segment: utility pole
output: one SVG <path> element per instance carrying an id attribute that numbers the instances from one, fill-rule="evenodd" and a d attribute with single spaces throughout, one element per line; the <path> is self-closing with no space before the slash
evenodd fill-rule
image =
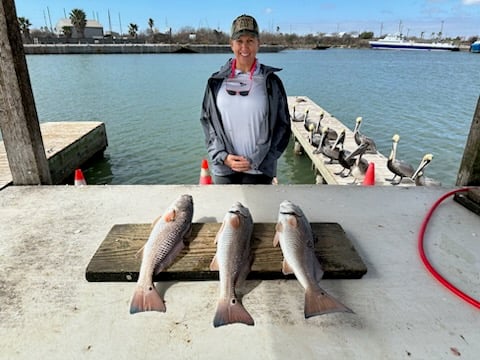
<path id="1" fill-rule="evenodd" d="M 26 61 L 14 3 L 14 0 L 2 0 L 0 9 L 0 123 L 4 143 L 14 185 L 29 185 L 48 184 L 52 183 L 51 177 L 43 143 Z"/>

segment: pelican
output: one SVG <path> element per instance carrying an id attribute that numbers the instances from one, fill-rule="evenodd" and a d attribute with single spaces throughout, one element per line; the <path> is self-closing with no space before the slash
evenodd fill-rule
<path id="1" fill-rule="evenodd" d="M 423 171 L 429 164 L 432 160 L 434 155 L 430 154 L 425 154 L 427 155 L 424 155 L 418 167 L 415 171 L 411 178 L 415 183 L 418 186 L 441 186 L 441 183 L 437 181 L 430 178 L 424 176 L 424 172 Z"/>
<path id="2" fill-rule="evenodd" d="M 313 121 L 309 119 L 308 120 L 309 110 L 308 108 L 305 112 L 303 121 L 304 125 L 304 127 L 307 131 L 314 131 L 317 127 L 317 126 L 316 122 Z M 313 125 L 313 129 L 311 130 L 310 130 L 311 126 L 312 125 Z"/>
<path id="3" fill-rule="evenodd" d="M 344 168 L 339 172 L 334 174 L 346 177 L 350 175 L 352 171 L 352 168 L 357 160 L 354 156 L 359 155 L 359 156 L 365 152 L 368 145 L 367 143 L 361 143 L 354 151 L 350 153 L 346 150 L 342 149 L 339 153 L 339 157 L 338 160 L 340 164 Z M 344 174 L 344 172 L 347 168 L 349 170 L 347 174 Z M 364 158 L 363 161 L 367 161 Z"/>
<path id="4" fill-rule="evenodd" d="M 394 175 L 394 177 L 390 179 L 385 179 L 391 182 L 392 185 L 397 185 L 401 182 L 404 177 L 410 177 L 414 174 L 415 170 L 412 166 L 404 161 L 396 159 L 396 154 L 398 143 L 401 137 L 396 133 L 392 138 L 392 148 L 387 163 L 387 167 Z M 398 175 L 401 178 L 397 182 L 393 182 Z"/>
<path id="5" fill-rule="evenodd" d="M 373 154 L 377 153 L 377 148 L 375 143 L 374 140 L 368 137 L 360 132 L 361 122 L 362 124 L 363 118 L 361 117 L 357 117 L 355 126 L 354 131 L 354 136 L 355 142 L 359 145 L 363 142 L 364 142 L 368 143 L 368 147 L 366 153 L 373 153 Z"/>
<path id="6" fill-rule="evenodd" d="M 297 115 L 296 112 L 296 106 L 293 106 L 293 110 L 292 121 L 297 122 L 303 121 L 303 117 L 301 115 Z"/>
<path id="7" fill-rule="evenodd" d="M 313 153 L 321 153 L 331 160 L 329 160 L 328 164 L 332 164 L 334 160 L 339 160 L 340 147 L 342 150 L 345 138 L 345 132 L 344 128 L 333 144 L 331 146 L 328 142 L 327 136 L 328 132 L 328 127 L 324 127 L 322 130 L 322 137 L 319 145 Z"/>
<path id="8" fill-rule="evenodd" d="M 360 153 L 351 169 L 350 170 L 351 175 L 355 178 L 352 184 L 356 183 L 357 178 L 364 177 L 369 165 L 369 162 L 365 159 L 361 157 L 367 152 L 365 151 Z"/>
<path id="9" fill-rule="evenodd" d="M 313 146 L 317 147 L 321 145 L 320 144 L 322 140 L 322 134 L 319 133 L 315 131 L 316 128 L 314 124 L 312 123 L 310 123 L 308 129 L 310 133 L 309 139 L 309 143 Z"/>
<path id="10" fill-rule="evenodd" d="M 328 131 L 327 135 L 327 139 L 333 141 L 337 139 L 338 135 L 336 131 L 334 129 L 327 127 Z M 323 126 L 322 128 L 321 123 L 324 117 L 324 112 L 322 111 L 321 110 L 318 123 L 315 131 L 319 133 L 321 133 Z"/>

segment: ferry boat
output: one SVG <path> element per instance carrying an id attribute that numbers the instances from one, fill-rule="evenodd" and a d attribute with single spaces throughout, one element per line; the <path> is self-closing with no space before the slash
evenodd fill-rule
<path id="1" fill-rule="evenodd" d="M 475 53 L 480 53 L 480 40 L 476 40 L 478 41 L 473 42 L 470 47 L 470 52 Z"/>
<path id="2" fill-rule="evenodd" d="M 375 41 L 369 41 L 370 47 L 373 49 L 402 50 L 416 50 L 439 51 L 459 51 L 460 47 L 452 43 L 442 42 L 417 42 L 405 39 L 401 34 L 396 34 L 394 35 L 388 35 L 383 38 Z"/>

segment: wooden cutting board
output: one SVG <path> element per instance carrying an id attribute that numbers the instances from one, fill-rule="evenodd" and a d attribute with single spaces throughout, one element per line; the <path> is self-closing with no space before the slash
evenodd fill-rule
<path id="1" fill-rule="evenodd" d="M 151 224 L 118 224 L 113 226 L 87 266 L 86 273 L 86 280 L 94 282 L 121 281 L 136 281 L 141 263 L 141 253 L 138 253 L 147 240 L 151 230 Z M 325 273 L 323 278 L 354 279 L 361 278 L 368 270 L 342 228 L 338 223 L 311 223 L 312 229 L 317 238 L 316 247 L 316 253 Z M 154 281 L 167 280 L 218 280 L 218 272 L 209 270 L 209 266 L 216 250 L 214 239 L 222 223 L 194 223 L 191 236 L 186 242 L 186 246 L 169 268 L 155 277 Z M 252 238 L 252 250 L 254 258 L 251 271 L 247 279 L 275 279 L 294 278 L 293 275 L 286 276 L 281 272 L 283 256 L 280 247 L 273 247 L 273 240 L 275 232 L 275 223 L 255 223 Z"/>

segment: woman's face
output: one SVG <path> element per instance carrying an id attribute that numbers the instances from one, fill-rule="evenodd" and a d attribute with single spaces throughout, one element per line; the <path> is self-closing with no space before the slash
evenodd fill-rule
<path id="1" fill-rule="evenodd" d="M 237 61 L 237 67 L 245 67 L 249 68 L 253 63 L 255 61 L 256 55 L 259 49 L 260 43 L 258 38 L 254 36 L 246 35 L 242 35 L 238 39 L 230 41 L 231 48 Z"/>

